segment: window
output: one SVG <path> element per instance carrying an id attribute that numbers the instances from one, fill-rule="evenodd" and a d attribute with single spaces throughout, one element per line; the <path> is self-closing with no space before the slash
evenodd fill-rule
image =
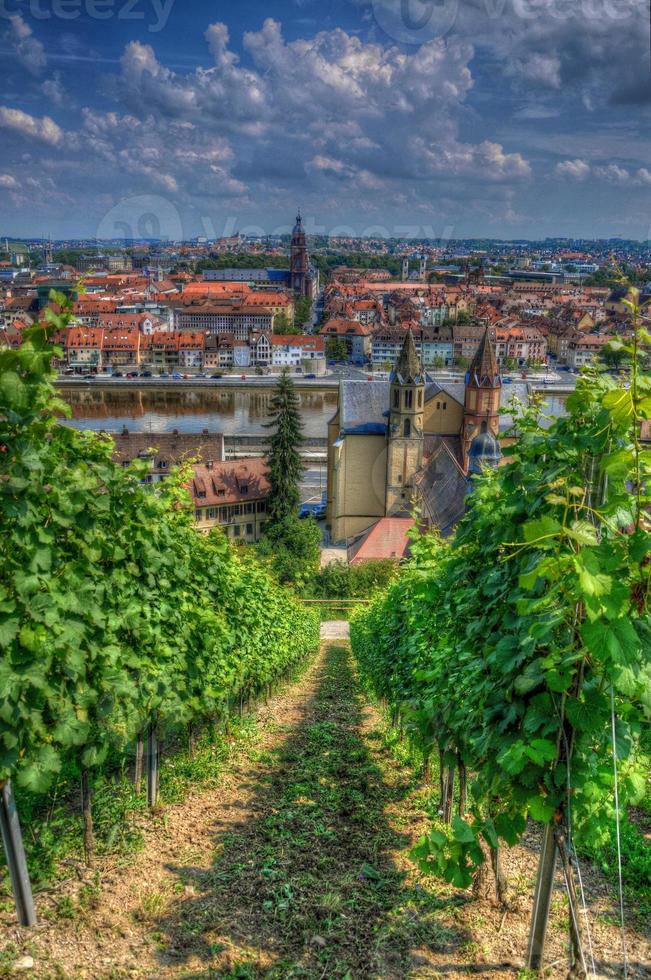
<path id="1" fill-rule="evenodd" d="M 198 522 L 202 519 L 202 511 L 198 508 L 195 512 L 195 517 Z"/>
<path id="2" fill-rule="evenodd" d="M 422 407 L 423 403 L 423 393 L 422 388 L 419 392 L 418 399 L 418 408 Z"/>
<path id="3" fill-rule="evenodd" d="M 235 525 L 234 528 L 234 536 L 239 538 L 241 533 L 241 529 L 240 525 Z"/>
<path id="4" fill-rule="evenodd" d="M 405 408 L 411 409 L 413 404 L 413 391 L 408 389 L 405 393 L 405 398 L 404 400 Z"/>
<path id="5" fill-rule="evenodd" d="M 215 508 L 208 508 L 207 513 L 207 518 L 210 519 L 215 519 L 217 515 L 217 509 Z"/>
<path id="6" fill-rule="evenodd" d="M 447 404 L 448 403 L 444 402 L 442 404 L 442 409 L 445 410 L 447 409 Z"/>
<path id="7" fill-rule="evenodd" d="M 249 523 L 246 526 L 246 531 L 247 535 L 253 535 L 253 524 Z"/>
<path id="8" fill-rule="evenodd" d="M 240 492 L 243 496 L 248 494 L 248 488 L 249 490 L 248 484 L 242 484 L 240 487 Z"/>
<path id="9" fill-rule="evenodd" d="M 166 460 L 160 460 L 159 464 L 159 468 L 164 469 L 168 468 L 168 461 Z"/>
<path id="10" fill-rule="evenodd" d="M 266 506 L 266 505 L 265 501 L 259 501 L 257 505 L 257 507 L 258 513 L 262 513 L 265 512 Z"/>
<path id="11" fill-rule="evenodd" d="M 410 419 L 405 419 L 404 424 L 404 437 L 409 438 L 411 435 L 411 424 Z"/>
<path id="12" fill-rule="evenodd" d="M 394 395 L 393 399 L 394 407 L 397 408 L 399 407 L 399 392 L 396 388 L 394 391 Z"/>

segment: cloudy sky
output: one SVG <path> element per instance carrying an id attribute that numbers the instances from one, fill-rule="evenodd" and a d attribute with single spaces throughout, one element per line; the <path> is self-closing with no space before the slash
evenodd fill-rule
<path id="1" fill-rule="evenodd" d="M 197 0 L 0 0 L 0 234 L 105 237 L 185 237 L 286 231 L 299 205 L 312 232 L 428 237 L 651 237 L 651 89 L 648 0 Z"/>

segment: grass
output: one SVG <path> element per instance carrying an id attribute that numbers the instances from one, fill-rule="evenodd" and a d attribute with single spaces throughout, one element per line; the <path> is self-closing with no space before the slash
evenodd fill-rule
<path id="1" fill-rule="evenodd" d="M 205 961 L 214 977 L 316 978 L 408 975 L 413 948 L 459 949 L 472 938 L 464 931 L 439 921 L 444 904 L 429 887 L 411 885 L 391 856 L 408 842 L 387 820 L 386 807 L 399 808 L 413 788 L 413 772 L 382 744 L 382 734 L 365 732 L 362 697 L 345 647 L 332 645 L 328 650 L 317 687 L 304 719 L 278 748 L 257 753 L 254 816 L 220 839 L 212 869 L 183 867 L 176 870 L 182 881 L 192 881 L 196 894 L 178 905 L 156 926 L 176 953 Z"/>

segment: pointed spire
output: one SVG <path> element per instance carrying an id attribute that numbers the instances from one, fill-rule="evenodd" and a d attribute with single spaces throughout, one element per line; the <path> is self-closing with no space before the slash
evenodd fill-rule
<path id="1" fill-rule="evenodd" d="M 401 352 L 390 380 L 403 384 L 420 384 L 424 383 L 424 377 L 419 357 L 417 351 L 411 327 L 407 332 Z"/>
<path id="2" fill-rule="evenodd" d="M 466 379 L 466 384 L 471 384 L 477 387 L 495 387 L 501 384 L 501 380 L 493 343 L 490 336 L 490 327 L 487 325 L 477 351 L 471 363 Z"/>

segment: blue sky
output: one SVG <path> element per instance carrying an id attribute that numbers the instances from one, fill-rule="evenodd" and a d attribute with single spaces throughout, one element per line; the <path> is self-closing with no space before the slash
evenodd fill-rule
<path id="1" fill-rule="evenodd" d="M 269 233 L 287 230 L 299 205 L 314 232 L 430 237 L 651 237 L 651 96 L 648 6 L 633 0 L 293 0 L 275 3 L 258 0 L 0 0 L 0 234 L 16 235 L 185 238 L 245 232 Z"/>

